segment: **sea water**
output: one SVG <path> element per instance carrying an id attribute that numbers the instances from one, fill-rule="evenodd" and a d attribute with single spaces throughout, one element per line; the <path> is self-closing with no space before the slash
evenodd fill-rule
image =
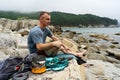
<path id="1" fill-rule="evenodd" d="M 120 33 L 120 27 L 116 28 L 85 28 L 71 27 L 62 27 L 62 30 L 65 31 L 69 30 L 70 31 L 75 31 L 76 33 L 89 34 L 103 34 L 107 35 L 112 38 L 116 41 L 119 42 L 120 45 L 120 35 L 115 35 L 115 33 Z"/>
<path id="2" fill-rule="evenodd" d="M 71 27 L 62 27 L 62 30 L 65 31 L 67 30 L 74 31 L 77 33 L 97 33 L 110 34 L 120 33 L 120 27 L 116 28 L 85 28 Z"/>

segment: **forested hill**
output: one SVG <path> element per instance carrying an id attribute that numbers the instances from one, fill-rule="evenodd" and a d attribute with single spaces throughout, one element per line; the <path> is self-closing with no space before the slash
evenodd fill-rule
<path id="1" fill-rule="evenodd" d="M 90 25 L 95 26 L 93 25 L 98 25 L 102 24 L 106 26 L 113 25 L 117 25 L 118 23 L 119 22 L 115 19 L 111 19 L 107 17 L 100 17 L 95 15 L 89 14 L 80 14 L 78 15 L 69 13 L 57 12 L 50 12 L 52 18 L 50 19 L 52 19 L 51 22 L 52 25 L 67 26 L 78 26 L 82 25 L 86 26 Z M 39 13 L 40 12 L 25 13 L 16 12 L 10 11 L 0 11 L 0 18 L 5 18 L 12 19 L 14 20 L 23 18 L 28 19 L 38 19 Z"/>

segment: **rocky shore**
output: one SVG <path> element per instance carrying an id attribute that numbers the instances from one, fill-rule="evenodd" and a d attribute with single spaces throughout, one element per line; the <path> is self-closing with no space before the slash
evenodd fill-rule
<path id="1" fill-rule="evenodd" d="M 87 67 L 81 66 L 78 65 L 75 60 L 73 60 L 71 61 L 69 66 L 63 71 L 57 72 L 47 72 L 43 74 L 38 75 L 30 74 L 30 76 L 28 80 L 120 80 L 120 42 L 116 41 L 113 36 L 104 34 L 91 33 L 87 34 L 79 33 L 68 31 L 63 32 L 60 27 L 56 26 L 57 27 L 49 26 L 50 30 L 51 29 L 55 36 L 59 37 L 59 38 L 64 41 L 62 42 L 66 45 L 72 50 L 77 51 L 87 50 L 86 55 L 84 59 L 85 60 L 87 61 Z M 36 25 L 37 25 L 38 21 L 36 20 L 12 20 L 1 18 L 0 21 L 0 60 L 4 60 L 5 58 L 18 56 L 21 57 L 25 57 L 29 52 L 27 46 L 27 37 L 30 30 L 30 29 Z M 117 34 L 112 34 L 118 36 L 119 39 L 120 37 L 120 33 L 115 33 Z M 48 37 L 47 42 L 51 41 Z M 59 77 L 56 76 L 59 75 Z"/>

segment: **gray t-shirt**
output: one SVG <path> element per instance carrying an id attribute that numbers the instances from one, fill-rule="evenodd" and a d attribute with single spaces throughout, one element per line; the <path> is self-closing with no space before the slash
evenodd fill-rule
<path id="1" fill-rule="evenodd" d="M 45 43 L 46 38 L 47 36 L 51 37 L 52 36 L 52 32 L 48 29 L 50 28 L 41 29 L 39 26 L 35 26 L 34 29 L 33 27 L 29 33 L 28 38 L 28 46 L 30 53 L 34 53 L 38 51 L 36 47 L 36 44 L 39 43 Z"/>

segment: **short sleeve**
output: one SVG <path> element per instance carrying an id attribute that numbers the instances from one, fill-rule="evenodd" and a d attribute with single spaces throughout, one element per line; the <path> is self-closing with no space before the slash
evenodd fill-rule
<path id="1" fill-rule="evenodd" d="M 31 37 L 32 39 L 35 44 L 38 43 L 43 43 L 42 35 L 43 34 L 37 31 L 33 31 L 32 33 L 31 31 Z"/>

